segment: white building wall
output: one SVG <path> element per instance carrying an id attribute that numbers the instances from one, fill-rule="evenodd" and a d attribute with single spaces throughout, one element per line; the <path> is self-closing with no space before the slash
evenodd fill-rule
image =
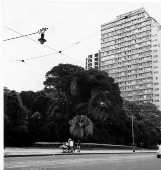
<path id="1" fill-rule="evenodd" d="M 160 48 L 161 38 L 160 34 L 161 32 L 161 27 L 159 23 L 157 23 L 157 21 L 152 18 L 151 36 L 151 42 L 152 58 L 152 65 L 153 81 L 153 102 L 160 110 L 161 108 L 161 86 L 160 75 L 161 67 L 160 63 L 161 51 L 161 46 Z"/>
<path id="2" fill-rule="evenodd" d="M 157 74 L 158 79 L 157 86 L 158 91 L 157 94 L 157 100 L 156 98 L 157 102 L 156 100 L 155 103 L 159 108 L 161 111 L 161 30 L 159 30 L 158 33 L 158 56 L 157 61 L 158 59 L 157 65 L 158 71 L 157 69 L 158 73 L 158 76 Z"/>
<path id="3" fill-rule="evenodd" d="M 102 54 L 100 58 L 100 69 L 105 71 L 109 73 L 119 85 L 122 97 L 130 101 L 134 101 L 139 103 L 146 102 L 152 102 L 158 105 L 159 101 L 158 96 L 158 90 L 154 93 L 155 89 L 160 86 L 159 92 L 161 88 L 161 84 L 157 82 L 159 81 L 154 73 L 154 69 L 158 67 L 159 62 L 156 56 L 159 56 L 158 42 L 160 41 L 158 35 L 160 28 L 158 23 L 153 19 L 149 15 L 143 8 L 121 15 L 111 22 L 101 25 L 101 48 Z"/>
<path id="4" fill-rule="evenodd" d="M 92 68 L 99 69 L 100 63 L 100 51 L 97 52 L 89 55 L 88 56 L 86 59 L 86 67 L 84 67 L 88 70 Z"/>

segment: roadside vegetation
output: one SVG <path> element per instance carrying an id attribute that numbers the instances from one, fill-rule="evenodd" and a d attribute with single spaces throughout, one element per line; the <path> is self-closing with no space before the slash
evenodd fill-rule
<path id="1" fill-rule="evenodd" d="M 25 91 L 17 92 L 4 87 L 4 142 L 5 146 L 29 146 L 36 142 L 52 142 L 57 141 L 61 142 L 66 141 L 69 136 L 76 140 L 78 139 L 84 142 L 91 142 L 124 145 L 131 145 L 132 141 L 131 132 L 131 117 L 134 116 L 134 122 L 135 142 L 137 146 L 145 147 L 149 148 L 155 146 L 161 135 L 161 112 L 157 110 L 156 106 L 150 103 L 140 104 L 124 101 L 120 95 L 119 85 L 105 72 L 92 69 L 90 70 L 85 70 L 81 67 L 69 64 L 61 64 L 54 67 L 46 73 L 46 78 L 44 82 L 44 89 L 36 92 L 30 91 Z"/>

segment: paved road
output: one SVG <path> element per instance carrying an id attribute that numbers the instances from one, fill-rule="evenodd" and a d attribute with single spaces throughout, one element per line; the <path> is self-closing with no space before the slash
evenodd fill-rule
<path id="1" fill-rule="evenodd" d="M 4 161 L 4 169 L 6 170 L 10 169 L 15 170 L 161 170 L 161 159 L 157 159 L 155 155 L 156 154 L 148 153 L 150 154 L 146 154 L 140 153 L 142 154 L 120 154 L 116 155 L 112 154 L 108 155 L 68 155 L 44 156 L 38 157 L 15 157 L 5 158 Z"/>

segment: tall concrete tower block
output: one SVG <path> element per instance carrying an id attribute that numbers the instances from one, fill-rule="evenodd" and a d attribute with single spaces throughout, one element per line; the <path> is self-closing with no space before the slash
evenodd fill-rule
<path id="1" fill-rule="evenodd" d="M 140 9 L 126 13 L 122 15 L 117 16 L 113 21 L 101 25 L 101 46 L 100 65 L 100 69 L 108 72 L 110 76 L 114 78 L 114 79 L 119 85 L 122 97 L 127 100 L 134 101 L 138 103 L 142 103 L 147 102 L 154 103 L 161 111 L 161 25 L 153 18 L 146 12 L 144 8 L 140 8 Z"/>

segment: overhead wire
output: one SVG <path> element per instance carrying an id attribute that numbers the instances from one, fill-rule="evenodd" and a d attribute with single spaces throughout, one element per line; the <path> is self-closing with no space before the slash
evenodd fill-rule
<path id="1" fill-rule="evenodd" d="M 30 60 L 37 59 L 49 56 L 54 54 L 58 54 L 55 52 L 51 52 L 53 53 L 50 53 L 42 55 L 35 57 L 25 58 L 25 60 Z"/>
<path id="2" fill-rule="evenodd" d="M 24 35 L 18 32 L 12 28 L 7 26 L 5 26 L 6 28 L 20 35 Z M 51 50 L 55 50 L 53 51 L 60 52 L 58 50 L 46 45 L 42 45 L 44 46 L 50 49 Z M 34 40 L 31 38 L 27 36 L 24 38 L 27 38 L 34 42 L 37 42 L 35 43 L 39 44 L 39 42 L 35 40 Z"/>
<path id="3" fill-rule="evenodd" d="M 28 60 L 32 60 L 41 58 L 49 56 L 54 54 L 58 54 L 55 52 L 51 52 L 53 53 L 50 53 L 42 55 L 35 57 L 31 57 L 23 59 L 22 57 L 22 59 L 14 60 L 15 61 L 19 61 L 24 62 Z"/>
<path id="4" fill-rule="evenodd" d="M 14 37 L 2 40 L 5 41 L 6 41 L 20 38 L 32 35 L 39 33 L 37 32 L 39 31 L 32 33 L 24 35 L 18 36 L 19 37 Z"/>
<path id="5" fill-rule="evenodd" d="M 67 50 L 75 46 L 80 44 L 81 43 L 86 40 L 94 37 L 99 35 L 101 34 L 95 33 L 93 34 L 91 34 L 84 38 L 80 39 L 80 40 L 70 44 L 70 45 L 64 48 L 63 48 L 62 52 L 63 51 Z"/>
<path id="6" fill-rule="evenodd" d="M 53 48 L 48 45 L 42 45 L 53 51 L 55 51 L 55 53 L 46 54 L 42 56 L 35 57 L 31 57 L 32 59 L 45 57 L 51 55 L 52 54 L 56 54 L 57 53 L 63 55 L 67 57 L 70 57 L 68 56 L 64 54 L 63 54 L 61 50 L 58 50 Z M 14 29 L 7 26 L 5 26 L 5 27 L 13 32 L 14 32 L 22 36 L 24 35 L 20 33 L 15 30 Z M 36 43 L 39 44 L 39 42 L 27 36 L 24 38 L 27 38 Z M 22 61 L 22 59 L 18 60 L 15 61 Z M 28 59 L 29 61 L 29 58 Z"/>
<path id="7" fill-rule="evenodd" d="M 45 44 L 45 45 L 42 46 L 49 48 L 47 49 L 49 49 L 53 51 L 55 51 L 55 53 L 52 53 L 47 54 L 35 57 L 25 58 L 26 59 L 15 60 L 18 61 L 25 62 L 25 60 L 28 60 L 37 59 L 49 56 L 53 54 L 57 54 L 56 53 L 64 56 L 69 57 L 69 56 L 63 53 L 65 50 L 72 48 L 77 45 L 81 43 L 83 41 L 87 39 L 90 39 L 88 38 L 92 36 L 90 34 L 89 36 L 79 41 L 77 41 L 73 43 L 67 47 L 63 48 L 62 50 L 58 50 L 50 46 Z M 12 31 L 22 36 L 19 37 L 24 37 L 30 39 L 32 41 L 37 43 L 38 45 L 39 43 L 39 42 L 27 36 L 30 35 L 34 34 L 35 33 L 28 34 L 29 35 L 24 35 L 18 32 L 12 28 L 7 26 L 4 26 L 11 31 Z M 35 34 L 37 33 L 39 32 L 36 32 Z M 96 36 L 96 34 L 93 35 Z"/>
<path id="8" fill-rule="evenodd" d="M 71 48 L 76 45 L 80 44 L 80 41 L 78 41 L 73 43 L 72 43 L 68 46 L 62 49 L 64 50 L 61 51 L 64 51 Z"/>

